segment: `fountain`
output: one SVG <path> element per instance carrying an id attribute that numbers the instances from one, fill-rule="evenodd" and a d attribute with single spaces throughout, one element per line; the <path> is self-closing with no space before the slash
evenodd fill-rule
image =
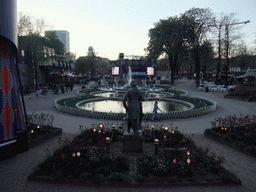
<path id="1" fill-rule="evenodd" d="M 137 87 L 142 90 L 147 101 L 142 102 L 143 112 L 144 116 L 143 117 L 144 120 L 151 119 L 154 102 L 158 100 L 160 109 L 164 112 L 161 115 L 161 119 L 171 119 L 191 117 L 200 115 L 208 113 L 216 109 L 216 102 L 203 99 L 194 99 L 190 98 L 186 99 L 181 99 L 185 92 L 177 91 L 177 94 L 171 93 L 167 90 L 173 90 L 173 87 L 165 88 L 153 86 L 152 88 L 146 86 L 146 80 L 142 86 Z M 125 109 L 124 109 L 122 101 L 125 94 L 130 87 L 130 84 L 132 80 L 132 71 L 130 65 L 128 68 L 127 83 L 122 87 L 116 85 L 98 88 L 101 91 L 91 92 L 89 94 L 95 97 L 92 99 L 82 99 L 77 102 L 75 106 L 71 107 L 62 106 L 58 104 L 59 99 L 55 101 L 56 108 L 62 111 L 78 115 L 89 117 L 105 119 L 111 119 L 122 120 L 126 115 Z M 198 102 L 195 106 L 196 100 L 200 100 L 200 104 L 204 104 L 200 107 L 198 107 Z M 83 94 L 78 92 L 78 95 L 82 96 Z"/>
<path id="2" fill-rule="evenodd" d="M 128 76 L 127 74 L 128 78 L 127 76 L 128 84 L 129 85 L 130 85 L 132 80 L 132 71 L 130 66 L 129 64 L 128 71 Z"/>

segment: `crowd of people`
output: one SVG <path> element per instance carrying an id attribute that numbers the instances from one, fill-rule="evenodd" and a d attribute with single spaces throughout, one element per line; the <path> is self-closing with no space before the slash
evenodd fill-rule
<path id="1" fill-rule="evenodd" d="M 72 82 L 67 82 L 65 83 L 57 84 L 55 83 L 47 85 L 45 85 L 38 89 L 36 89 L 36 96 L 43 95 L 43 96 L 47 96 L 49 93 L 51 89 L 53 94 L 57 94 L 61 93 L 64 94 L 64 93 L 69 91 L 73 91 L 74 83 Z M 32 91 L 29 86 L 23 84 L 22 91 L 25 96 L 30 94 Z"/>

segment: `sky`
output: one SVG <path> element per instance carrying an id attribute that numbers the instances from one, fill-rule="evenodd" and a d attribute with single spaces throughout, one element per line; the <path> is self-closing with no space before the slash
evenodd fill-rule
<path id="1" fill-rule="evenodd" d="M 98 56 L 108 58 L 112 60 L 118 59 L 119 53 L 124 53 L 125 56 L 137 55 L 142 56 L 146 54 L 144 50 L 148 45 L 149 39 L 148 35 L 149 29 L 154 28 L 154 24 L 161 19 L 167 19 L 168 17 L 179 16 L 192 8 L 209 8 L 219 18 L 222 12 L 225 14 L 236 13 L 235 19 L 239 22 L 250 20 L 250 23 L 243 25 L 240 31 L 244 34 L 243 39 L 249 47 L 251 46 L 256 47 L 256 16 L 255 12 L 256 8 L 256 0 L 181 0 L 183 1 L 164 0 L 84 0 L 17 0 L 17 11 L 39 18 L 44 18 L 47 23 L 51 24 L 51 30 L 66 30 L 70 32 L 70 51 L 76 54 L 77 58 L 81 56 L 87 56 L 88 48 L 91 45 Z"/>

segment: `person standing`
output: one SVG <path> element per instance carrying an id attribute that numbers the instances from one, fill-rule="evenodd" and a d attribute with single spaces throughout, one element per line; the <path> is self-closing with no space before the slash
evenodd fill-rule
<path id="1" fill-rule="evenodd" d="M 152 115 L 151 121 L 153 121 L 156 115 L 158 119 L 160 121 L 161 120 L 158 114 L 158 110 L 162 112 L 162 111 L 158 106 L 158 101 L 155 101 L 153 111 L 153 117 Z"/>

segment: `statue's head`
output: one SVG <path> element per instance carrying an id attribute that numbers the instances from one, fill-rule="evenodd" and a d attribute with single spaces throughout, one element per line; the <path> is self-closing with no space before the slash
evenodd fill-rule
<path id="1" fill-rule="evenodd" d="M 138 83 L 136 80 L 132 80 L 131 82 L 131 86 L 134 87 L 135 87 L 139 84 Z"/>

